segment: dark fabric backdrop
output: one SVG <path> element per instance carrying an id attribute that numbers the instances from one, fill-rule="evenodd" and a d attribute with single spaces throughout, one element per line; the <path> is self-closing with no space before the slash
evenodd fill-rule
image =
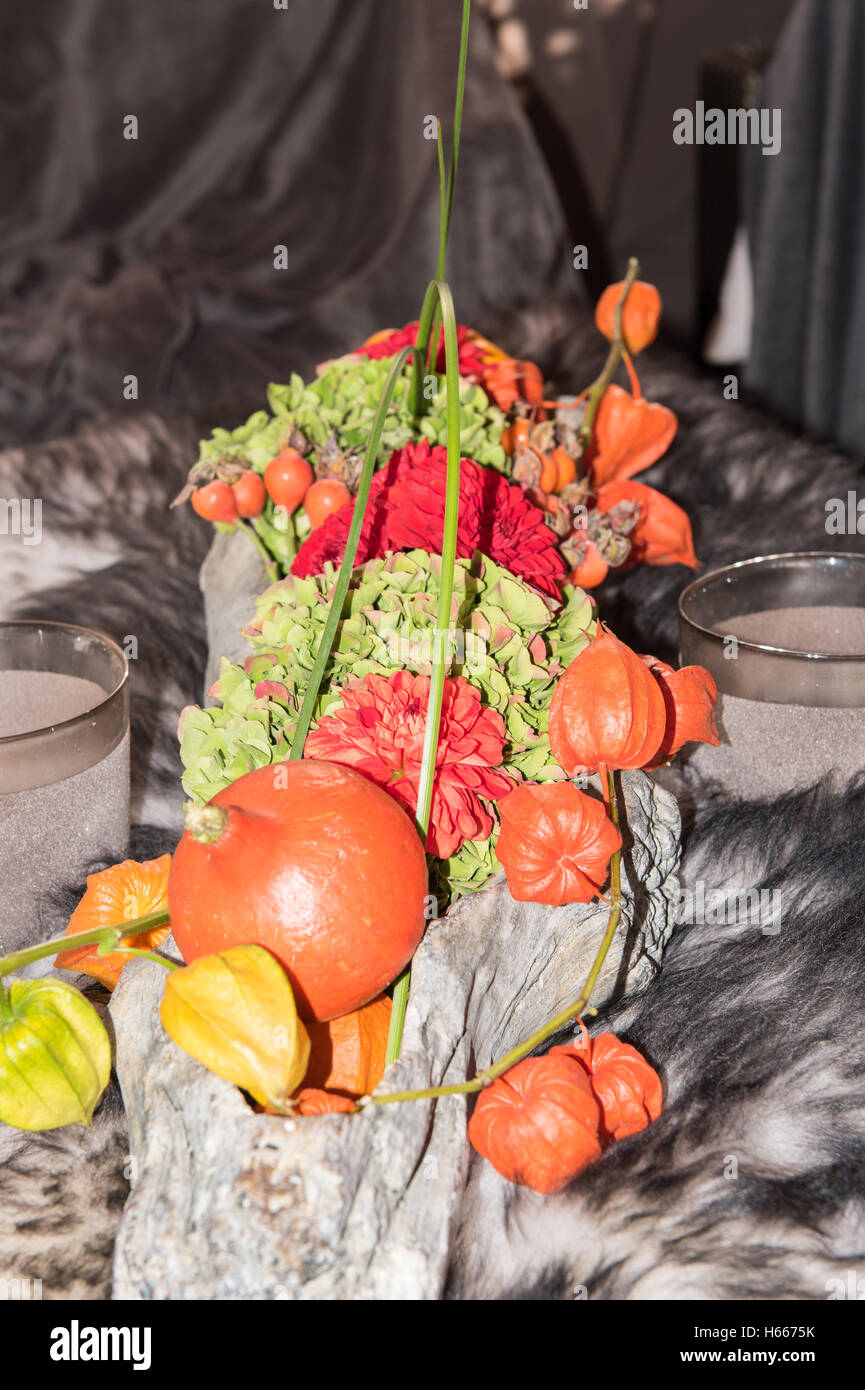
<path id="1" fill-rule="evenodd" d="M 288 0 L 284 11 L 268 0 L 48 0 L 32 6 L 1 0 L 0 22 L 0 445 L 59 435 L 89 416 L 123 408 L 122 378 L 135 373 L 139 381 L 138 408 L 202 411 L 215 422 L 258 405 L 265 384 L 348 348 L 374 329 L 415 318 L 436 257 L 439 192 L 435 145 L 423 138 L 424 116 L 438 112 L 450 130 L 461 6 L 417 0 Z M 530 303 L 552 285 L 565 298 L 579 294 L 579 278 L 571 267 L 558 202 L 513 94 L 495 73 L 486 25 L 477 15 L 472 26 L 464 144 L 449 266 L 459 318 L 495 332 L 511 306 Z M 288 269 L 274 270 L 273 247 L 287 245 Z M 126 115 L 138 117 L 138 140 L 123 139 Z"/>
<path id="2" fill-rule="evenodd" d="M 755 323 L 748 381 L 775 411 L 865 455 L 865 3 L 861 0 L 800 0 L 767 75 L 760 104 L 782 108 L 782 150 L 776 158 L 752 157 L 750 232 L 755 282 Z"/>

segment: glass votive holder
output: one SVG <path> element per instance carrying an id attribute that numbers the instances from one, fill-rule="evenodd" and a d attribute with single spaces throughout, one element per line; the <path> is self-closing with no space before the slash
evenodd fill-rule
<path id="1" fill-rule="evenodd" d="M 51 895 L 80 883 L 93 861 L 122 859 L 127 854 L 129 833 L 129 671 L 126 657 L 117 643 L 97 632 L 68 624 L 25 620 L 0 623 L 0 949 L 5 952 L 31 944 L 65 927 L 51 911 Z"/>
<path id="2" fill-rule="evenodd" d="M 680 663 L 703 665 L 718 682 L 717 721 L 722 744 L 717 748 L 700 745 L 689 754 L 689 764 L 739 796 L 776 796 L 811 785 L 828 776 L 848 777 L 865 767 L 865 553 L 802 552 L 759 557 L 721 568 L 690 583 L 679 599 Z"/>

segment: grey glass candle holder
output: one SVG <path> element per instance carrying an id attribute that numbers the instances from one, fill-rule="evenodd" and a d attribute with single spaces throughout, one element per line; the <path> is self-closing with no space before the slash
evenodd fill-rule
<path id="1" fill-rule="evenodd" d="M 680 656 L 682 665 L 699 664 L 709 669 L 718 686 L 717 720 L 722 741 L 718 749 L 702 746 L 688 754 L 690 764 L 702 773 L 716 776 L 728 789 L 747 796 L 778 795 L 807 786 L 828 776 L 848 776 L 865 766 L 865 553 L 802 552 L 759 557 L 734 564 L 701 577 L 685 588 L 679 600 Z"/>
<path id="2" fill-rule="evenodd" d="M 0 948 L 6 951 L 26 945 L 65 925 L 50 905 L 58 890 L 80 884 L 89 866 L 97 860 L 122 860 L 129 847 L 129 672 L 125 653 L 110 638 L 85 628 L 54 622 L 21 621 L 0 623 L 0 884 Z"/>

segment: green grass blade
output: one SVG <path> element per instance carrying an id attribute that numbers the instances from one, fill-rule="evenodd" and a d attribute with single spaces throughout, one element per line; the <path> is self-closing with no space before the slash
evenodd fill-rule
<path id="1" fill-rule="evenodd" d="M 416 824 L 425 844 L 430 820 L 437 750 L 439 742 L 444 685 L 450 658 L 450 634 L 459 505 L 460 463 L 460 434 L 457 326 L 451 291 L 446 283 L 438 280 L 431 282 L 425 297 L 422 321 L 428 310 L 431 323 L 433 305 L 438 303 L 444 327 L 446 363 L 447 409 L 447 463 L 446 498 L 439 595 L 436 629 L 433 638 L 433 660 L 416 813 Z M 395 983 L 386 1055 L 386 1065 L 396 1059 L 399 1054 L 410 987 L 410 965 Z M 415 358 L 415 386 L 418 384 L 418 364 L 423 354 Z"/>
<path id="2" fill-rule="evenodd" d="M 344 553 L 330 605 L 327 619 L 317 651 L 315 660 L 305 692 L 291 748 L 290 760 L 301 758 L 326 667 L 331 653 L 353 569 L 383 428 L 398 380 L 410 356 L 416 355 L 416 349 L 406 346 L 395 358 L 388 375 L 369 438 L 355 502 L 353 515 Z"/>

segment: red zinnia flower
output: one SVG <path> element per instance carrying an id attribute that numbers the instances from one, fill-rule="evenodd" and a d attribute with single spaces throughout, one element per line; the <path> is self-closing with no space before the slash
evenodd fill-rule
<path id="1" fill-rule="evenodd" d="M 477 550 L 554 599 L 561 599 L 560 584 L 566 569 L 554 532 L 546 525 L 543 512 L 525 496 L 524 490 L 494 471 L 467 459 L 461 460 L 457 558 L 470 558 Z M 447 449 L 424 442 L 396 452 L 385 467 L 373 477 L 356 559 L 358 565 L 392 550 L 418 548 L 440 554 L 444 528 Z M 300 576 L 322 573 L 326 562 L 339 563 L 342 559 L 354 509 L 353 500 L 328 518 L 301 546 L 291 571 Z"/>
<path id="2" fill-rule="evenodd" d="M 323 717 L 306 740 L 304 756 L 340 763 L 356 769 L 401 801 L 411 816 L 415 815 L 431 678 L 400 670 L 388 677 L 371 674 L 342 690 L 342 707 Z M 466 840 L 486 839 L 492 831 L 492 819 L 480 798 L 493 799 L 507 795 L 515 784 L 501 769 L 505 737 L 505 722 L 497 712 L 481 705 L 480 692 L 463 678 L 446 679 L 445 685 L 427 849 L 439 858 L 451 857 Z"/>

